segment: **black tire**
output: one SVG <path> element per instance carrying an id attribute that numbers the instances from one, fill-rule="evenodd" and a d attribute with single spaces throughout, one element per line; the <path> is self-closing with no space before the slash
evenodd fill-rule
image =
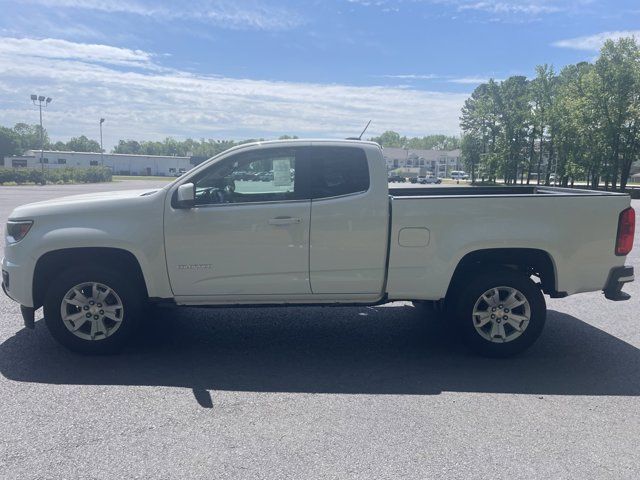
<path id="1" fill-rule="evenodd" d="M 45 323 L 54 338 L 61 344 L 70 350 L 79 353 L 91 355 L 109 354 L 118 352 L 133 338 L 138 328 L 145 304 L 145 295 L 133 279 L 111 268 L 98 266 L 99 267 L 73 267 L 62 272 L 52 281 L 45 297 L 44 306 L 44 313 Z M 116 293 L 122 304 L 121 318 L 119 327 L 109 336 L 93 340 L 81 338 L 69 330 L 63 321 L 61 309 L 63 299 L 69 290 L 77 285 L 94 282 L 107 286 Z"/>
<path id="2" fill-rule="evenodd" d="M 480 355 L 490 357 L 507 357 L 515 355 L 529 348 L 538 338 L 542 332 L 546 319 L 546 306 L 544 297 L 538 285 L 525 275 L 518 272 L 506 270 L 497 270 L 490 273 L 475 275 L 466 286 L 461 289 L 450 301 L 449 308 L 453 314 L 463 341 L 467 346 Z M 492 322 L 503 322 L 502 332 L 519 335 L 514 338 L 503 343 L 496 343 L 503 336 L 495 335 L 495 342 L 485 338 L 476 328 L 473 314 L 476 303 L 485 292 L 498 287 L 510 288 L 519 291 L 528 303 L 530 312 L 528 322 L 521 333 L 499 317 L 497 320 L 490 320 L 490 324 L 481 328 L 485 335 L 493 336 Z M 523 315 L 525 306 L 518 306 L 510 313 Z M 480 302 L 480 308 L 486 308 L 489 314 L 492 307 L 487 303 Z M 499 290 L 498 296 L 508 294 L 507 290 Z M 481 318 L 476 317 L 479 324 Z M 498 313 L 503 312 L 498 308 Z"/>

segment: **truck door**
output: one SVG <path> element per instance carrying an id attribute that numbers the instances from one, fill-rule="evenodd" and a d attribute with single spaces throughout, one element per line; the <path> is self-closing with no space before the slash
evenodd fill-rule
<path id="1" fill-rule="evenodd" d="M 228 298 L 246 295 L 277 295 L 310 294 L 309 269 L 309 242 L 310 202 L 308 192 L 308 171 L 303 174 L 306 152 L 304 147 L 280 148 L 265 147 L 244 152 L 240 152 L 217 162 L 188 180 L 195 184 L 196 202 L 193 208 L 178 208 L 167 206 L 165 217 L 165 239 L 167 264 L 172 290 L 176 296 L 205 296 L 224 295 Z"/>
<path id="2" fill-rule="evenodd" d="M 387 189 L 387 173 L 381 157 L 369 158 L 362 147 L 335 147 L 315 145 L 311 147 L 311 198 L 310 269 L 311 289 L 314 294 L 381 293 L 384 285 L 387 252 L 389 203 Z"/>

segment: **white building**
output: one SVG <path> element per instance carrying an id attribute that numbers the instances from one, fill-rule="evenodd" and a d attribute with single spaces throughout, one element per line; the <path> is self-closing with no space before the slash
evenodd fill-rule
<path id="1" fill-rule="evenodd" d="M 45 150 L 40 163 L 41 152 L 37 150 L 29 150 L 22 156 L 8 156 L 4 158 L 4 165 L 0 164 L 6 168 L 43 168 L 48 169 L 53 168 L 76 167 L 84 168 L 103 165 L 112 169 L 114 174 L 171 176 L 181 170 L 186 171 L 193 167 L 197 162 L 191 157 L 121 154 L 80 152 L 58 151 Z"/>
<path id="2" fill-rule="evenodd" d="M 450 172 L 456 170 L 463 170 L 461 158 L 461 151 L 458 149 L 449 151 L 437 150 L 406 149 L 402 148 L 385 147 L 383 153 L 388 169 L 391 170 L 400 168 L 409 171 L 415 171 L 420 174 L 431 173 L 442 177 L 446 177 L 450 176 Z"/>

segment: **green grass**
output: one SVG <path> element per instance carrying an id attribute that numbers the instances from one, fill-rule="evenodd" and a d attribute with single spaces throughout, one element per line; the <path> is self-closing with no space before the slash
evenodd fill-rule
<path id="1" fill-rule="evenodd" d="M 443 178 L 442 180 L 442 184 L 456 185 L 465 186 L 471 185 L 471 182 L 467 180 L 461 180 L 458 182 L 457 180 L 449 178 Z"/>
<path id="2" fill-rule="evenodd" d="M 477 186 L 493 186 L 491 187 L 498 186 L 504 186 L 504 184 L 502 183 L 485 181 L 485 183 L 479 180 L 475 182 L 472 182 L 474 183 L 469 182 L 470 185 Z"/>
<path id="3" fill-rule="evenodd" d="M 132 176 L 126 175 L 113 175 L 113 181 L 139 180 L 147 180 L 164 181 L 169 182 L 175 180 L 176 177 L 160 176 L 147 176 L 139 175 L 141 176 L 130 175 Z"/>

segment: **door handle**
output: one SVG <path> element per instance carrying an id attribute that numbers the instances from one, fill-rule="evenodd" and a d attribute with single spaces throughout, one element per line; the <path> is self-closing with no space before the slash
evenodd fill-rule
<path id="1" fill-rule="evenodd" d="M 268 224 L 273 225 L 281 225 L 300 224 L 302 220 L 301 218 L 285 216 L 281 216 L 283 217 L 276 217 L 269 220 L 268 219 Z"/>

